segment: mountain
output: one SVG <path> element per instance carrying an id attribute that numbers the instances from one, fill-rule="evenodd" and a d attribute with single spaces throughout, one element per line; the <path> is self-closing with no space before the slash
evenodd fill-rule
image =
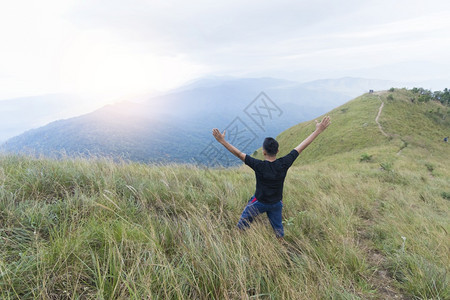
<path id="1" fill-rule="evenodd" d="M 82 96 L 78 96 L 67 94 L 49 94 L 37 96 L 0 100 L 0 142 L 3 142 L 10 138 L 18 135 L 28 130 L 46 125 L 50 122 L 60 119 L 72 117 L 86 113 L 102 106 L 98 101 L 92 101 L 94 97 Z"/>
<path id="2" fill-rule="evenodd" d="M 349 100 L 355 92 L 370 86 L 365 79 L 356 79 L 334 80 L 308 83 L 298 83 L 282 79 L 266 78 L 233 78 L 210 77 L 194 81 L 180 88 L 163 95 L 146 99 L 140 99 L 139 103 L 125 102 L 105 107 L 94 112 L 74 118 L 54 122 L 46 126 L 25 133 L 9 140 L 1 147 L 6 151 L 50 155 L 103 155 L 139 161 L 191 163 L 195 161 L 205 164 L 214 163 L 218 156 L 223 156 L 231 164 L 235 163 L 230 154 L 217 150 L 210 132 L 212 128 L 228 129 L 228 138 L 235 142 L 243 151 L 251 153 L 258 148 L 265 136 L 275 136 L 285 129 L 321 114 Z M 344 84 L 345 88 L 339 91 L 336 87 Z M 245 133 L 238 136 L 236 132 Z"/>

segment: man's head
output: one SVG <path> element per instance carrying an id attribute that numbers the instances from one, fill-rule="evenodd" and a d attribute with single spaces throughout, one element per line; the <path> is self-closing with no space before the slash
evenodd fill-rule
<path id="1" fill-rule="evenodd" d="M 263 154 L 270 156 L 274 156 L 278 153 L 278 149 L 279 145 L 277 141 L 274 138 L 270 137 L 266 137 L 263 143 L 263 152 L 266 152 Z"/>

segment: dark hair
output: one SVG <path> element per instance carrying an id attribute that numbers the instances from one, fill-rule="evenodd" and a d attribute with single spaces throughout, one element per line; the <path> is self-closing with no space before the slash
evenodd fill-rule
<path id="1" fill-rule="evenodd" d="M 263 143 L 263 148 L 267 153 L 269 156 L 273 156 L 277 154 L 279 145 L 277 141 L 274 138 L 270 137 L 266 137 Z"/>

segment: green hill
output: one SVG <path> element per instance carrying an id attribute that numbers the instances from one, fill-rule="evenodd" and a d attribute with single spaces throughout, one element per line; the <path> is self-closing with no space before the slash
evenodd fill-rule
<path id="1" fill-rule="evenodd" d="M 319 160 L 327 159 L 331 155 L 355 152 L 354 155 L 363 152 L 371 151 L 375 154 L 383 156 L 400 150 L 408 146 L 426 155 L 438 155 L 444 159 L 448 153 L 448 147 L 442 142 L 444 137 L 449 136 L 450 120 L 450 108 L 436 101 L 422 102 L 417 101 L 418 95 L 405 89 L 396 89 L 392 92 L 379 92 L 371 94 L 365 94 L 333 110 L 326 115 L 331 115 L 332 121 L 331 130 L 320 136 L 301 154 L 301 159 L 296 160 L 296 164 L 306 164 Z M 281 133 L 277 138 L 280 144 L 280 155 L 284 155 L 296 146 L 314 130 L 314 120 L 299 124 Z M 378 120 L 383 130 L 388 136 L 384 136 L 375 120 L 377 116 L 382 102 L 384 104 Z M 259 148 L 257 157 L 262 158 L 262 152 Z M 324 116 L 316 118 L 319 121 Z"/>
<path id="2" fill-rule="evenodd" d="M 158 166 L 118 163 L 106 160 L 54 160 L 12 156 L 0 156 L 0 299 L 450 299 L 448 274 L 450 262 L 449 224 L 450 188 L 449 145 L 442 141 L 450 129 L 447 107 L 434 103 L 410 102 L 414 95 L 405 90 L 364 95 L 330 112 L 333 124 L 304 151 L 290 170 L 285 183 L 284 204 L 285 242 L 278 241 L 264 218 L 245 233 L 237 231 L 235 225 L 243 208 L 254 190 L 255 179 L 251 170 L 245 166 L 227 169 L 204 169 L 186 165 Z M 292 127 L 279 136 L 282 154 L 288 152 L 313 130 L 312 121 Z M 375 120 L 382 101 L 384 105 L 379 121 L 387 137 L 383 135 Z"/>

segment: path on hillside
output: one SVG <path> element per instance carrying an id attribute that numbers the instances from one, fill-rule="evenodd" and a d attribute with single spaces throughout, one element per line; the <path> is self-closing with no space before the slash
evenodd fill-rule
<path id="1" fill-rule="evenodd" d="M 403 292 L 396 287 L 395 281 L 389 273 L 385 266 L 387 259 L 382 253 L 382 252 L 375 248 L 372 238 L 371 228 L 375 227 L 376 223 L 373 219 L 368 219 L 363 221 L 362 225 L 357 230 L 361 247 L 367 254 L 367 262 L 371 267 L 372 271 L 367 280 L 378 293 L 379 299 L 388 300 L 405 300 L 410 298 L 402 293 Z M 379 215 L 379 201 L 377 201 L 373 209 L 375 215 Z"/>
<path id="2" fill-rule="evenodd" d="M 381 105 L 379 109 L 378 113 L 375 119 L 375 121 L 377 124 L 381 133 L 385 136 L 388 137 L 388 134 L 385 132 L 384 131 L 381 125 L 378 120 L 379 120 L 379 118 L 381 114 L 382 110 L 384 106 L 384 102 L 382 101 L 380 96 L 378 95 L 377 95 L 379 100 L 381 101 Z"/>
<path id="3" fill-rule="evenodd" d="M 372 272 L 368 277 L 368 281 L 377 292 L 380 299 L 395 300 L 405 300 L 410 298 L 403 294 L 401 290 L 396 287 L 396 282 L 389 273 L 385 266 L 387 259 L 374 245 L 371 231 L 376 224 L 375 220 L 382 217 L 377 217 L 380 213 L 380 201 L 377 200 L 373 205 L 372 210 L 374 214 L 374 218 L 365 219 L 357 230 L 360 244 L 367 256 L 367 263 L 371 266 Z M 377 96 L 381 103 L 375 121 L 378 126 L 380 131 L 384 136 L 389 137 L 389 136 L 383 129 L 379 122 L 379 118 L 385 105 L 378 93 Z"/>

